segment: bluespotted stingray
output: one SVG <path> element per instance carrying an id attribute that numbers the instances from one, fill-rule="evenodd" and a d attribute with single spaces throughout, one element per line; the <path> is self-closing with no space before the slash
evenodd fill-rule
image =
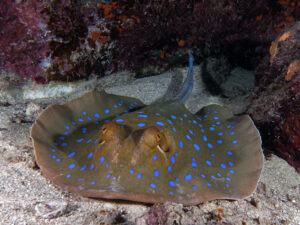
<path id="1" fill-rule="evenodd" d="M 260 135 L 249 116 L 245 115 L 235 116 L 227 109 L 219 105 L 208 105 L 195 114 L 190 113 L 183 104 L 192 89 L 193 83 L 193 59 L 191 55 L 188 75 L 179 92 L 171 101 L 154 104 L 147 106 L 137 99 L 94 91 L 63 105 L 53 105 L 49 107 L 41 114 L 32 127 L 31 134 L 33 141 L 36 160 L 44 175 L 54 183 L 70 191 L 89 197 L 131 200 L 141 202 L 158 203 L 168 201 L 192 205 L 205 201 L 217 199 L 240 199 L 248 196 L 255 190 L 263 165 L 263 158 Z"/>

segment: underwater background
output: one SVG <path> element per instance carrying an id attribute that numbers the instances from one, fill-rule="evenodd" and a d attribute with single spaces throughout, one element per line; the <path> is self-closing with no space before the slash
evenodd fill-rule
<path id="1" fill-rule="evenodd" d="M 144 220 L 146 224 L 171 224 L 173 220 L 180 224 L 201 224 L 196 218 L 202 217 L 202 223 L 224 224 L 300 224 L 299 198 L 300 192 L 300 54 L 300 3 L 295 0 L 201 0 L 120 1 L 20 0 L 0 1 L 0 155 L 3 171 L 0 186 L 0 204 L 4 223 L 11 223 L 18 208 L 23 212 L 23 221 L 14 219 L 19 222 L 34 223 L 54 219 L 59 224 L 72 214 L 75 223 L 95 223 L 134 224 Z M 237 114 L 250 114 L 261 134 L 266 161 L 264 174 L 254 196 L 240 202 L 218 201 L 201 204 L 200 207 L 186 207 L 170 204 L 137 207 L 99 203 L 57 190 L 53 185 L 40 193 L 42 187 L 50 185 L 40 175 L 34 159 L 29 130 L 37 116 L 50 104 L 63 103 L 97 87 L 113 93 L 139 98 L 147 104 L 171 92 L 172 78 L 185 76 L 189 50 L 193 52 L 195 60 L 195 92 L 185 105 L 193 112 L 210 103 L 224 104 Z M 243 215 L 245 223 L 231 214 Z M 291 167 L 287 166 L 277 155 L 287 161 Z M 80 214 L 83 220 L 75 219 Z M 273 216 L 272 211 L 281 216 Z M 12 214 L 6 213 L 9 208 Z M 28 219 L 33 215 L 35 220 Z M 59 202 L 57 195 L 63 200 Z M 43 196 L 39 201 L 38 195 Z M 15 197 L 22 193 L 22 197 Z M 92 210 L 88 210 L 92 203 Z"/>

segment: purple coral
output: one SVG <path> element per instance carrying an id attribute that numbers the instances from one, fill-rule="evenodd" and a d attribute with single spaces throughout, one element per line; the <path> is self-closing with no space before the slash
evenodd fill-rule
<path id="1" fill-rule="evenodd" d="M 48 36 L 46 30 L 46 23 L 40 12 L 43 8 L 41 4 L 37 1 L 26 1 L 17 2 L 13 0 L 8 0 L 6 1 L 1 1 L 0 5 L 0 46 L 1 50 L 0 57 L 0 67 L 9 72 L 14 72 L 20 74 L 21 76 L 33 79 L 37 79 L 43 72 L 40 66 L 41 61 L 49 54 L 49 47 L 46 40 Z"/>

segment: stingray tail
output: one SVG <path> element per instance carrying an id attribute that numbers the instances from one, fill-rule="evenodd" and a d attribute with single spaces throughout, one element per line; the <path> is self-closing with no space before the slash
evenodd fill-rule
<path id="1" fill-rule="evenodd" d="M 183 102 L 187 99 L 193 88 L 193 64 L 194 58 L 191 52 L 189 52 L 189 68 L 187 77 L 184 82 L 180 88 L 180 90 L 177 94 L 173 99 L 173 101 L 176 101 Z"/>

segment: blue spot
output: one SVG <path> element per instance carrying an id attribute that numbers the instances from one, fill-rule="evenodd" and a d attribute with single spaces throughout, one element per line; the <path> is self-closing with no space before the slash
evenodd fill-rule
<path id="1" fill-rule="evenodd" d="M 143 111 L 138 111 L 137 113 L 141 114 L 145 112 Z"/>
<path id="2" fill-rule="evenodd" d="M 181 140 L 179 143 L 179 147 L 182 148 L 183 148 L 183 142 Z"/>
<path id="3" fill-rule="evenodd" d="M 172 156 L 170 158 L 172 164 L 175 164 L 175 158 L 176 157 Z"/>
<path id="4" fill-rule="evenodd" d="M 204 129 L 201 129 L 201 132 L 204 133 L 205 133 Z"/>
<path id="5" fill-rule="evenodd" d="M 115 105 L 114 104 L 114 108 L 117 108 L 119 106 Z"/>
<path id="6" fill-rule="evenodd" d="M 213 147 L 214 146 L 210 143 L 208 143 L 207 145 L 211 150 Z"/>
<path id="7" fill-rule="evenodd" d="M 191 123 L 191 120 L 188 120 L 188 123 Z"/>
<path id="8" fill-rule="evenodd" d="M 54 155 L 51 157 L 54 159 L 57 157 Z"/>
<path id="9" fill-rule="evenodd" d="M 73 125 L 76 125 L 76 122 L 72 122 Z"/>
<path id="10" fill-rule="evenodd" d="M 68 130 L 70 130 L 70 126 L 66 126 L 64 127 Z"/>
<path id="11" fill-rule="evenodd" d="M 218 175 L 216 176 L 221 177 L 221 174 L 219 173 L 216 174 Z"/>
<path id="12" fill-rule="evenodd" d="M 168 123 L 172 125 L 173 125 L 173 122 L 171 120 L 167 119 Z"/>
<path id="13" fill-rule="evenodd" d="M 234 174 L 234 170 L 232 170 L 228 171 L 232 174 Z"/>
<path id="14" fill-rule="evenodd" d="M 109 108 L 108 110 L 107 108 L 104 112 L 107 114 L 110 112 Z"/>
<path id="15" fill-rule="evenodd" d="M 111 120 L 107 119 L 102 122 L 105 122 L 106 123 L 110 121 Z"/>
<path id="16" fill-rule="evenodd" d="M 100 159 L 100 163 L 102 164 L 105 160 L 105 157 L 103 155 Z"/>
<path id="17" fill-rule="evenodd" d="M 224 134 L 221 132 L 219 132 L 218 135 L 221 136 Z"/>
<path id="18" fill-rule="evenodd" d="M 94 124 L 98 125 L 99 123 L 99 121 L 95 121 Z"/>
<path id="19" fill-rule="evenodd" d="M 106 168 L 109 168 L 109 163 L 107 163 L 106 166 Z"/>
<path id="20" fill-rule="evenodd" d="M 175 181 L 178 182 L 179 182 L 179 178 L 175 178 Z"/>
<path id="21" fill-rule="evenodd" d="M 75 156 L 76 152 L 73 152 L 69 154 L 68 157 L 71 157 Z"/>
<path id="22" fill-rule="evenodd" d="M 172 128 L 174 132 L 176 132 L 176 128 L 174 127 Z"/>
<path id="23" fill-rule="evenodd" d="M 106 177 L 108 180 L 110 178 L 111 174 L 107 174 Z"/>
<path id="24" fill-rule="evenodd" d="M 197 124 L 197 121 L 193 120 L 193 123 L 196 124 Z"/>
<path id="25" fill-rule="evenodd" d="M 218 145 L 219 144 L 222 144 L 224 142 L 221 140 L 217 140 Z"/>
<path id="26" fill-rule="evenodd" d="M 215 123 L 218 125 L 220 125 L 222 123 L 218 121 L 218 122 Z"/>
<path id="27" fill-rule="evenodd" d="M 94 181 L 92 181 L 91 184 L 93 185 L 97 182 Z"/>
<path id="28" fill-rule="evenodd" d="M 89 159 L 93 156 L 93 152 L 91 152 L 88 156 L 87 158 Z"/>
<path id="29" fill-rule="evenodd" d="M 193 145 L 197 152 L 198 151 L 200 150 L 200 147 L 196 144 Z"/>
<path id="30" fill-rule="evenodd" d="M 174 154 L 176 158 L 178 155 L 178 153 L 176 152 Z"/>
<path id="31" fill-rule="evenodd" d="M 139 175 L 138 173 L 136 177 L 138 178 L 136 179 L 140 179 L 142 176 L 142 175 L 140 172 Z"/>
<path id="32" fill-rule="evenodd" d="M 65 142 L 64 142 L 60 145 L 63 147 L 65 147 L 69 144 Z"/>
<path id="33" fill-rule="evenodd" d="M 82 128 L 82 133 L 86 133 L 87 132 L 87 128 Z"/>
<path id="34" fill-rule="evenodd" d="M 215 120 L 218 120 L 220 118 L 218 117 L 214 117 Z"/>
<path id="35" fill-rule="evenodd" d="M 211 166 L 212 165 L 211 161 L 207 160 L 206 163 L 207 165 Z"/>
<path id="36" fill-rule="evenodd" d="M 215 179 L 215 176 L 211 176 L 212 179 Z"/>
<path id="37" fill-rule="evenodd" d="M 71 176 L 71 174 L 67 174 L 66 177 L 66 178 L 70 178 Z"/>
<path id="38" fill-rule="evenodd" d="M 82 138 L 80 139 L 75 140 L 79 143 L 83 141 L 85 139 Z"/>
<path id="39" fill-rule="evenodd" d="M 84 114 L 82 115 L 87 115 L 87 113 L 85 112 L 81 112 Z"/>
<path id="40" fill-rule="evenodd" d="M 186 135 L 187 139 L 190 140 L 191 140 L 191 137 L 188 135 Z"/>
<path id="41" fill-rule="evenodd" d="M 195 158 L 192 158 L 192 161 L 196 161 Z"/>
<path id="42" fill-rule="evenodd" d="M 87 167 L 87 165 L 85 165 L 79 170 L 81 171 L 85 170 Z"/>
<path id="43" fill-rule="evenodd" d="M 93 139 L 89 139 L 86 143 L 90 143 L 92 140 Z"/>
<path id="44" fill-rule="evenodd" d="M 124 120 L 120 118 L 114 121 L 118 122 L 124 122 Z"/>
<path id="45" fill-rule="evenodd" d="M 153 174 L 154 174 L 154 176 L 158 177 L 160 173 L 159 170 L 155 170 Z"/>
<path id="46" fill-rule="evenodd" d="M 172 119 L 176 119 L 176 116 L 172 115 L 171 116 Z"/>
<path id="47" fill-rule="evenodd" d="M 204 126 L 201 124 L 199 124 L 199 127 L 202 128 Z"/>
<path id="48" fill-rule="evenodd" d="M 228 162 L 228 164 L 231 168 L 234 164 L 232 162 Z"/>
<path id="49" fill-rule="evenodd" d="M 194 135 L 194 132 L 191 130 L 189 130 L 189 133 L 193 135 Z"/>
<path id="50" fill-rule="evenodd" d="M 188 181 L 190 181 L 192 179 L 192 175 L 190 174 L 189 174 L 185 176 L 185 180 Z"/>
<path id="51" fill-rule="evenodd" d="M 172 167 L 170 166 L 168 166 L 168 172 L 172 172 Z"/>
<path id="52" fill-rule="evenodd" d="M 235 140 L 233 140 L 232 143 L 235 144 L 238 142 Z"/>
<path id="53" fill-rule="evenodd" d="M 143 127 L 147 124 L 143 123 L 138 123 L 137 126 L 139 127 Z"/>
<path id="54" fill-rule="evenodd" d="M 201 174 L 201 177 L 203 178 L 207 177 L 203 174 Z"/>
<path id="55" fill-rule="evenodd" d="M 63 134 L 68 135 L 69 135 L 69 132 L 66 132 Z"/>
<path id="56" fill-rule="evenodd" d="M 197 186 L 195 185 L 194 185 L 191 187 L 195 190 L 197 190 Z"/>
<path id="57" fill-rule="evenodd" d="M 212 185 L 209 183 L 207 183 L 207 186 L 211 187 Z"/>
<path id="58" fill-rule="evenodd" d="M 120 107 L 123 103 L 123 101 L 120 101 L 118 104 Z"/>
<path id="59" fill-rule="evenodd" d="M 215 157 L 215 154 L 209 154 L 213 157 Z"/>
<path id="60" fill-rule="evenodd" d="M 95 112 L 94 117 L 99 118 L 100 116 L 97 112 L 96 114 Z"/>
<path id="61" fill-rule="evenodd" d="M 171 195 L 174 195 L 172 191 L 169 191 L 170 196 Z"/>
<path id="62" fill-rule="evenodd" d="M 75 168 L 77 166 L 74 164 L 70 164 L 69 167 L 71 169 Z"/>
<path id="63" fill-rule="evenodd" d="M 83 122 L 84 120 L 81 118 L 78 119 L 79 122 Z"/>
<path id="64" fill-rule="evenodd" d="M 92 170 L 93 170 L 95 165 L 93 164 L 95 163 L 93 163 L 90 168 Z"/>
<path id="65" fill-rule="evenodd" d="M 164 123 L 163 123 L 159 121 L 155 123 L 160 126 L 164 126 Z"/>
<path id="66" fill-rule="evenodd" d="M 203 140 L 206 142 L 207 141 L 207 137 L 205 136 L 203 136 Z"/>
<path id="67" fill-rule="evenodd" d="M 209 116 L 207 115 L 202 116 L 205 118 L 206 118 Z"/>
<path id="68" fill-rule="evenodd" d="M 83 178 L 79 178 L 78 180 L 77 178 L 77 181 L 81 181 L 82 179 Z"/>
<path id="69" fill-rule="evenodd" d="M 55 160 L 58 162 L 60 162 L 62 160 L 58 158 L 58 159 Z"/>
<path id="70" fill-rule="evenodd" d="M 120 115 L 118 114 L 116 114 L 115 117 L 120 117 Z"/>
<path id="71" fill-rule="evenodd" d="M 138 115 L 138 117 L 145 118 L 149 117 L 147 116 L 149 115 Z"/>
<path id="72" fill-rule="evenodd" d="M 129 172 L 131 174 L 135 173 L 134 172 L 134 170 L 130 169 Z"/>
<path id="73" fill-rule="evenodd" d="M 229 187 L 229 184 L 224 185 L 227 187 Z"/>
<path id="74" fill-rule="evenodd" d="M 53 145 L 58 146 L 58 143 L 56 142 L 53 143 L 55 144 Z"/>
<path id="75" fill-rule="evenodd" d="M 51 149 L 52 152 L 56 152 L 56 150 L 55 149 Z"/>
<path id="76" fill-rule="evenodd" d="M 219 112 L 215 111 L 213 113 L 217 114 Z"/>
<path id="77" fill-rule="evenodd" d="M 184 114 L 184 117 L 187 118 L 187 116 L 188 115 Z"/>
<path id="78" fill-rule="evenodd" d="M 151 188 L 156 188 L 156 184 L 152 183 L 150 185 Z"/>
<path id="79" fill-rule="evenodd" d="M 231 156 L 233 154 L 230 150 L 229 152 L 228 150 L 227 155 Z"/>
<path id="80" fill-rule="evenodd" d="M 88 120 L 92 120 L 92 118 L 90 117 L 88 117 Z"/>
<path id="81" fill-rule="evenodd" d="M 210 127 L 210 128 L 208 129 L 212 131 L 216 129 L 214 127 Z"/>
<path id="82" fill-rule="evenodd" d="M 177 185 L 176 184 L 174 181 L 170 180 L 169 183 L 169 185 L 173 187 Z"/>
<path id="83" fill-rule="evenodd" d="M 183 120 L 182 116 L 181 118 L 180 116 L 180 120 Z"/>
<path id="84" fill-rule="evenodd" d="M 235 134 L 234 133 L 233 131 L 229 133 L 231 136 Z"/>
<path id="85" fill-rule="evenodd" d="M 157 158 L 157 155 L 154 155 L 153 158 L 153 160 L 157 160 L 158 156 Z"/>
<path id="86" fill-rule="evenodd" d="M 220 163 L 221 168 L 226 168 L 226 165 L 222 163 L 221 165 Z"/>
<path id="87" fill-rule="evenodd" d="M 228 177 L 226 177 L 226 180 L 228 181 L 232 180 Z"/>
<path id="88" fill-rule="evenodd" d="M 160 113 L 155 113 L 156 116 L 160 116 Z"/>

